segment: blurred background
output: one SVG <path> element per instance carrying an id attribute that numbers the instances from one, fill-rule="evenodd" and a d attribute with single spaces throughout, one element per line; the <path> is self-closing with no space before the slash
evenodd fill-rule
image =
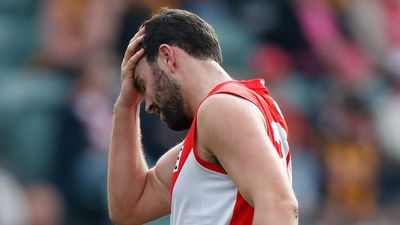
<path id="1" fill-rule="evenodd" d="M 224 57 L 224 68 L 236 79 L 264 78 L 272 95 L 280 105 L 289 126 L 289 140 L 293 161 L 293 184 L 300 206 L 300 225 L 340 225 L 345 224 L 368 225 L 395 225 L 400 219 L 400 0 L 147 0 L 0 0 L 0 225 L 109 225 L 106 193 L 107 157 L 113 104 L 119 91 L 119 67 L 125 47 L 142 22 L 163 6 L 186 9 L 198 14 L 214 27 L 220 39 Z M 164 151 L 182 140 L 186 133 L 169 131 L 156 116 L 142 114 L 143 139 L 147 160 L 151 166 Z M 168 216 L 151 224 L 168 224 Z"/>

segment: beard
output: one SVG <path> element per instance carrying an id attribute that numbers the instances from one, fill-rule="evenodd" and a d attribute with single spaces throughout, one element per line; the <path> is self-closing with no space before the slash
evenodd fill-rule
<path id="1" fill-rule="evenodd" d="M 193 118 L 189 118 L 184 111 L 183 103 L 183 99 L 181 89 L 179 85 L 176 80 L 169 76 L 162 70 L 156 65 L 152 65 L 152 71 L 154 75 L 154 100 L 155 106 L 159 108 L 160 112 L 160 116 L 163 115 L 163 120 L 167 125 L 171 129 L 177 131 L 185 130 L 190 128 Z"/>

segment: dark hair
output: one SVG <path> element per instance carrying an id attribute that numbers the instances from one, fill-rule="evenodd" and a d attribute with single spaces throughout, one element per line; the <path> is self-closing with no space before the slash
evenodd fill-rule
<path id="1" fill-rule="evenodd" d="M 222 65 L 222 58 L 220 46 L 214 29 L 206 22 L 198 16 L 188 11 L 177 9 L 171 9 L 163 8 L 161 12 L 145 22 L 142 26 L 145 26 L 145 37 L 142 44 L 145 51 L 147 61 L 150 63 L 154 63 L 157 58 L 160 44 L 169 44 L 180 48 L 195 58 L 204 60 L 205 59 L 212 59 Z"/>

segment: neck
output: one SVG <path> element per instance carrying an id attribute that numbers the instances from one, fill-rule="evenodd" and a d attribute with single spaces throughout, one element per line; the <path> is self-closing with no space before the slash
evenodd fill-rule
<path id="1" fill-rule="evenodd" d="M 220 65 L 216 61 L 209 60 L 201 61 L 197 60 L 193 63 L 188 63 L 183 72 L 185 75 L 184 79 L 184 83 L 182 91 L 186 102 L 185 109 L 189 116 L 193 118 L 196 111 L 198 107 L 201 103 L 207 96 L 212 89 L 217 85 L 225 81 L 233 80 Z"/>

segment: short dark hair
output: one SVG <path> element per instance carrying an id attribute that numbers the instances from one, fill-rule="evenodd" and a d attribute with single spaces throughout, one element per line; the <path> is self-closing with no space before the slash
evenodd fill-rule
<path id="1" fill-rule="evenodd" d="M 142 45 L 145 51 L 147 61 L 150 63 L 154 63 L 157 58 L 160 44 L 167 44 L 181 48 L 187 53 L 195 58 L 204 60 L 207 59 L 212 59 L 222 65 L 222 56 L 220 46 L 215 32 L 211 25 L 206 22 L 198 16 L 190 12 L 184 10 L 163 8 L 159 14 L 144 22 L 142 26 L 144 26 L 146 30 L 144 39 Z"/>

